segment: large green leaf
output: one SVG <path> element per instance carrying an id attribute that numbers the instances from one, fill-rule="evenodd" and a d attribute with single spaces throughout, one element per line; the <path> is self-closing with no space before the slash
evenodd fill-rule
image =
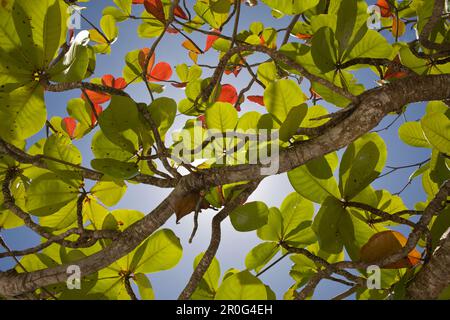
<path id="1" fill-rule="evenodd" d="M 230 0 L 211 0 L 207 2 L 202 0 L 199 0 L 194 6 L 194 10 L 198 15 L 200 17 L 213 28 L 218 30 L 227 19 L 230 8 Z"/>
<path id="2" fill-rule="evenodd" d="M 24 221 L 12 212 L 5 208 L 4 203 L 3 192 L 0 192 L 0 229 L 8 229 L 18 227 L 24 224 Z M 23 182 L 19 177 L 11 182 L 10 189 L 11 194 L 13 197 L 16 205 L 20 207 L 25 207 L 25 199 L 26 193 L 25 186 Z"/>
<path id="3" fill-rule="evenodd" d="M 0 93 L 0 136 L 7 141 L 12 142 L 24 140 L 40 131 L 43 127 L 47 118 L 46 108 L 44 102 L 44 89 L 36 82 L 32 82 L 25 86 L 18 88 L 11 92 L 7 93 Z"/>
<path id="4" fill-rule="evenodd" d="M 27 191 L 27 198 L 26 207 L 31 214 L 38 216 L 44 216 L 52 214 L 59 210 L 68 203 L 76 198 L 79 192 L 75 187 L 64 182 L 57 176 L 52 173 L 48 173 L 34 179 L 33 179 Z"/>
<path id="5" fill-rule="evenodd" d="M 314 208 L 312 202 L 304 198 L 297 193 L 293 192 L 286 197 L 283 202 L 280 208 L 281 213 L 282 217 L 283 233 L 284 237 L 288 237 L 294 231 L 304 222 L 312 220 L 314 212 Z"/>
<path id="6" fill-rule="evenodd" d="M 296 1 L 276 0 L 261 0 L 266 4 L 272 8 L 283 13 L 290 15 L 296 14 L 300 14 L 316 6 L 319 2 L 319 0 L 308 0 Z"/>
<path id="7" fill-rule="evenodd" d="M 381 173 L 386 161 L 387 155 L 387 150 L 383 139 L 377 133 L 369 133 L 360 138 L 347 147 L 342 158 L 339 171 L 339 178 L 340 176 L 339 186 L 342 196 L 346 199 L 351 199 L 365 188 Z"/>
<path id="8" fill-rule="evenodd" d="M 305 100 L 305 96 L 302 92 L 299 86 L 292 80 L 283 79 L 272 83 L 265 89 L 264 94 L 264 102 L 267 109 L 279 124 L 283 123 L 288 115 L 290 110 L 294 107 L 302 104 Z"/>
<path id="9" fill-rule="evenodd" d="M 148 277 L 141 273 L 136 273 L 133 278 L 135 283 L 138 287 L 139 293 L 142 300 L 154 300 L 155 297 L 152 285 Z"/>
<path id="10" fill-rule="evenodd" d="M 319 211 L 315 217 L 312 227 L 317 236 L 319 243 L 321 249 L 329 253 L 337 254 L 337 253 L 341 252 L 343 246 L 342 237 L 340 233 L 339 226 L 342 219 L 345 219 L 348 214 L 344 208 L 342 203 L 336 199 L 328 196 L 323 203 Z"/>
<path id="11" fill-rule="evenodd" d="M 264 242 L 259 244 L 252 249 L 247 255 L 245 259 L 245 265 L 248 270 L 254 270 L 258 272 L 271 260 L 280 249 L 280 246 L 275 242 Z"/>
<path id="12" fill-rule="evenodd" d="M 392 47 L 385 38 L 378 32 L 374 30 L 368 30 L 366 34 L 347 52 L 345 59 L 348 60 L 365 57 L 366 58 L 385 58 L 390 56 L 392 52 Z"/>
<path id="13" fill-rule="evenodd" d="M 280 128 L 279 135 L 281 141 L 287 141 L 295 135 L 301 123 L 307 114 L 308 108 L 306 104 L 301 104 L 300 106 L 296 106 L 291 109 L 287 115 L 285 120 L 282 124 Z"/>
<path id="14" fill-rule="evenodd" d="M 133 162 L 128 162 L 120 161 L 115 159 L 107 158 L 103 158 L 99 159 L 95 159 L 91 160 L 91 165 L 94 169 L 104 173 L 109 176 L 113 178 L 124 180 L 133 178 L 139 173 L 139 169 L 137 164 Z"/>
<path id="15" fill-rule="evenodd" d="M 401 140 L 405 143 L 412 146 L 416 147 L 429 148 L 430 145 L 425 135 L 419 122 L 406 122 L 399 127 L 398 133 Z"/>
<path id="16" fill-rule="evenodd" d="M 309 161 L 308 163 L 288 172 L 288 177 L 291 184 L 299 194 L 312 201 L 318 203 L 322 203 L 327 197 L 332 196 L 339 199 L 340 195 L 337 183 L 333 175 L 334 170 L 330 162 L 333 156 L 325 156 L 327 157 L 322 157 Z"/>
<path id="17" fill-rule="evenodd" d="M 46 141 L 44 147 L 44 155 L 48 157 L 54 159 L 62 161 L 60 162 L 50 160 L 46 160 L 47 165 L 48 169 L 57 172 L 73 171 L 77 168 L 73 167 L 82 164 L 82 156 L 80 151 L 73 145 L 71 141 L 67 136 L 60 134 L 52 134 Z M 74 164 L 74 166 L 67 164 L 66 163 Z"/>
<path id="18" fill-rule="evenodd" d="M 128 186 L 122 181 L 110 180 L 105 178 L 100 181 L 98 181 L 90 191 L 92 195 L 96 197 L 104 204 L 108 206 L 113 206 L 117 204 L 125 193 Z"/>
<path id="19" fill-rule="evenodd" d="M 162 229 L 155 233 L 139 247 L 134 255 L 130 265 L 130 270 L 142 273 L 150 273 L 170 269 L 177 265 L 182 256 L 182 249 L 179 238 L 169 229 Z"/>
<path id="20" fill-rule="evenodd" d="M 99 117 L 98 121 L 104 135 L 112 142 L 121 148 L 133 154 L 138 150 L 138 136 L 136 131 L 139 126 L 138 110 L 135 102 L 130 97 L 113 96 L 109 106 Z"/>
<path id="21" fill-rule="evenodd" d="M 134 154 L 123 149 L 109 140 L 102 131 L 97 131 L 94 136 L 92 140 L 92 149 L 93 153 L 96 158 L 112 158 L 121 161 L 126 161 L 133 157 Z"/>
<path id="22" fill-rule="evenodd" d="M 170 128 L 174 121 L 177 110 L 177 104 L 175 100 L 165 97 L 155 99 L 149 106 L 151 116 L 157 127 L 163 140 L 169 128 Z"/>
<path id="23" fill-rule="evenodd" d="M 314 35 L 312 39 L 311 51 L 312 57 L 317 67 L 324 73 L 334 70 L 336 68 L 337 56 L 337 50 L 336 43 L 332 29 L 327 27 L 323 27 L 317 31 Z"/>
<path id="24" fill-rule="evenodd" d="M 265 285 L 258 278 L 254 276 L 248 271 L 241 271 L 243 272 L 236 273 L 226 278 L 221 285 L 218 290 L 215 299 L 218 300 L 267 300 L 267 294 Z"/>
<path id="25" fill-rule="evenodd" d="M 278 241 L 282 239 L 282 216 L 280 210 L 275 207 L 271 207 L 269 211 L 267 222 L 268 223 L 257 230 L 257 235 L 260 239 L 268 241 Z"/>
<path id="26" fill-rule="evenodd" d="M 424 132 L 429 142 L 441 152 L 445 154 L 450 155 L 450 119 L 443 113 L 436 112 L 427 115 L 421 120 L 421 124 Z"/>
<path id="27" fill-rule="evenodd" d="M 77 200 L 73 200 L 70 202 L 55 213 L 47 216 L 40 217 L 39 221 L 41 226 L 50 228 L 60 230 L 67 228 L 73 224 L 77 221 Z"/>
<path id="28" fill-rule="evenodd" d="M 238 119 L 238 115 L 236 110 L 230 103 L 220 102 L 216 102 L 210 107 L 206 110 L 205 114 L 207 127 L 210 129 L 217 129 L 221 132 L 226 132 L 227 130 L 231 130 L 235 128 Z"/>
<path id="29" fill-rule="evenodd" d="M 256 230 L 266 224 L 267 222 L 269 211 L 268 207 L 262 202 L 258 201 L 253 202 L 248 202 L 242 206 L 238 206 L 230 215 L 230 219 L 233 226 L 237 231 L 243 232 Z"/>

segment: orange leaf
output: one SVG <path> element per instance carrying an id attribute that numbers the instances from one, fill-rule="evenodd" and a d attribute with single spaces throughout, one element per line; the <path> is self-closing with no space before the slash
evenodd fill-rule
<path id="1" fill-rule="evenodd" d="M 385 80 L 399 79 L 403 78 L 407 76 L 407 73 L 401 70 L 399 66 L 399 64 L 401 64 L 400 56 L 398 55 L 393 59 L 393 63 L 389 64 L 386 71 L 384 77 Z"/>
<path id="2" fill-rule="evenodd" d="M 238 95 L 236 90 L 235 87 L 229 84 L 222 85 L 222 86 L 220 94 L 217 100 L 217 101 L 222 102 L 226 102 L 230 103 L 234 105 L 238 100 Z"/>
<path id="3" fill-rule="evenodd" d="M 198 58 L 198 54 L 194 52 L 190 51 L 189 52 L 189 56 L 194 63 L 197 64 Z"/>
<path id="4" fill-rule="evenodd" d="M 164 8 L 163 4 L 161 0 L 144 0 L 144 4 L 146 11 L 152 15 L 157 19 L 163 23 L 165 23 L 165 17 Z"/>
<path id="5" fill-rule="evenodd" d="M 392 32 L 393 37 L 399 37 L 403 35 L 405 33 L 406 27 L 405 23 L 400 19 L 398 19 L 395 17 L 393 17 Z"/>
<path id="6" fill-rule="evenodd" d="M 142 70 L 144 70 L 145 66 L 145 62 L 146 58 L 149 54 L 150 53 L 150 49 L 148 48 L 144 48 L 140 50 L 138 57 L 139 65 L 140 65 Z M 153 53 L 151 58 L 150 58 L 147 70 L 147 74 L 148 74 L 152 71 L 151 70 L 153 67 L 155 59 L 155 54 Z"/>
<path id="7" fill-rule="evenodd" d="M 360 257 L 361 261 L 369 263 L 378 261 L 388 257 L 400 251 L 407 243 L 407 240 L 400 232 L 388 230 L 374 234 L 360 250 Z M 414 248 L 408 255 L 408 256 L 393 263 L 384 266 L 384 268 L 389 269 L 411 268 L 419 263 L 421 259 L 421 253 Z"/>
<path id="8" fill-rule="evenodd" d="M 298 39 L 305 40 L 311 39 L 312 37 L 313 36 L 309 34 L 305 34 L 299 33 L 295 35 Z"/>
<path id="9" fill-rule="evenodd" d="M 256 103 L 262 106 L 265 106 L 263 98 L 263 96 L 251 95 L 253 96 L 247 96 L 247 99 L 252 102 Z"/>
<path id="10" fill-rule="evenodd" d="M 74 134 L 76 127 L 77 123 L 75 119 L 71 117 L 67 117 L 62 120 L 62 125 L 63 129 L 67 132 L 70 138 L 72 139 L 74 138 Z"/>
<path id="11" fill-rule="evenodd" d="M 203 53 L 193 42 L 189 40 L 185 40 L 182 44 L 183 47 L 191 52 L 198 54 L 199 54 Z"/>
<path id="12" fill-rule="evenodd" d="M 184 12 L 180 6 L 177 6 L 174 10 L 174 15 L 182 19 L 187 20 L 188 18 L 188 17 L 185 12 Z"/>
<path id="13" fill-rule="evenodd" d="M 144 2 L 144 0 L 132 0 L 132 3 L 135 4 L 143 4 Z"/>
<path id="14" fill-rule="evenodd" d="M 383 17 L 390 17 L 392 14 L 392 12 L 389 4 L 387 0 L 378 0 L 376 4 L 380 9 L 382 18 Z"/>
<path id="15" fill-rule="evenodd" d="M 154 67 L 151 71 L 151 72 L 148 78 L 151 81 L 157 81 L 155 82 L 161 81 L 165 81 L 169 80 L 172 75 L 172 69 L 170 65 L 168 63 L 164 62 L 158 62 Z"/>

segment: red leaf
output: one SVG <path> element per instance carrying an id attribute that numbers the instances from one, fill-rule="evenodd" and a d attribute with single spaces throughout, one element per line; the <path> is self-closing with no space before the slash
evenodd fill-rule
<path id="1" fill-rule="evenodd" d="M 180 6 L 177 6 L 174 10 L 174 15 L 182 19 L 187 20 L 188 18 L 188 17 L 185 12 L 184 12 Z"/>
<path id="2" fill-rule="evenodd" d="M 392 14 L 392 12 L 389 4 L 387 0 L 378 0 L 376 4 L 380 9 L 382 18 L 383 17 L 390 17 Z"/>
<path id="3" fill-rule="evenodd" d="M 229 84 L 224 84 L 222 86 L 220 94 L 217 100 L 217 101 L 222 102 L 227 102 L 233 104 L 235 104 L 238 100 L 238 95 L 236 90 L 235 87 Z"/>
<path id="4" fill-rule="evenodd" d="M 144 0 L 132 0 L 132 3 L 135 4 L 143 4 L 144 2 Z"/>
<path id="5" fill-rule="evenodd" d="M 109 74 L 102 76 L 102 83 L 104 86 L 113 87 L 114 89 L 114 83 L 115 79 L 113 75 Z"/>
<path id="6" fill-rule="evenodd" d="M 124 78 L 122 77 L 120 77 L 116 79 L 115 80 L 114 88 L 121 90 L 125 88 L 127 85 L 127 84 Z"/>
<path id="7" fill-rule="evenodd" d="M 140 50 L 138 57 L 139 63 L 141 67 L 142 70 L 144 70 L 145 66 L 145 62 L 146 58 L 149 54 L 150 53 L 150 49 L 148 48 L 144 48 Z M 155 54 L 153 53 L 148 65 L 147 73 L 148 75 L 151 71 L 153 67 L 155 59 Z"/>
<path id="8" fill-rule="evenodd" d="M 175 28 L 168 27 L 166 31 L 170 34 L 177 34 L 179 33 L 178 30 L 174 29 Z"/>
<path id="9" fill-rule="evenodd" d="M 97 115 L 98 116 L 102 113 L 103 109 L 101 105 L 98 104 L 94 104 L 94 108 Z M 91 111 L 91 126 L 94 127 L 96 125 L 97 121 L 96 116 L 92 110 Z"/>
<path id="10" fill-rule="evenodd" d="M 63 128 L 68 134 L 71 139 L 75 138 L 74 137 L 74 133 L 76 128 L 77 123 L 75 119 L 71 117 L 67 117 L 62 120 Z"/>
<path id="11" fill-rule="evenodd" d="M 157 81 L 155 82 L 161 81 L 165 81 L 169 80 L 172 75 L 172 69 L 170 65 L 168 63 L 164 62 L 159 62 L 159 63 L 155 65 L 153 69 L 152 69 L 149 77 L 147 78 L 151 81 Z"/>
<path id="12" fill-rule="evenodd" d="M 389 64 L 386 71 L 384 76 L 384 80 L 396 79 L 400 79 L 406 77 L 408 74 L 400 69 L 399 64 L 401 64 L 400 56 L 398 55 L 393 59 L 393 63 Z"/>
<path id="13" fill-rule="evenodd" d="M 157 19 L 163 23 L 165 23 L 165 19 L 164 8 L 163 4 L 161 0 L 144 0 L 144 4 L 146 11 L 152 15 Z"/>
<path id="14" fill-rule="evenodd" d="M 253 96 L 248 96 L 247 99 L 252 102 L 256 103 L 262 106 L 265 106 L 263 96 L 251 95 Z"/>
<path id="15" fill-rule="evenodd" d="M 205 53 L 206 52 L 211 48 L 213 44 L 219 37 L 220 36 L 214 35 L 208 35 L 206 41 L 205 51 L 204 49 Z M 220 31 L 216 30 L 212 30 L 213 32 L 220 33 Z"/>
<path id="16" fill-rule="evenodd" d="M 89 90 L 85 90 L 86 95 L 88 96 L 90 101 L 95 104 L 101 104 L 106 102 L 110 100 L 110 96 L 108 94 L 104 93 L 97 92 Z M 88 101 L 87 100 L 84 94 L 82 92 L 81 98 L 86 101 Z"/>

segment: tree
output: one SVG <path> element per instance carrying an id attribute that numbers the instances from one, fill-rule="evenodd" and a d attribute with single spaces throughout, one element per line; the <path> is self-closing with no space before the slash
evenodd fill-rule
<path id="1" fill-rule="evenodd" d="M 250 1 L 228 0 L 197 0 L 190 4 L 177 0 L 114 0 L 115 6 L 107 6 L 99 23 L 88 21 L 74 1 L 50 0 L 41 1 L 5 0 L 0 5 L 0 179 L 3 183 L 0 198 L 0 229 L 12 229 L 24 226 L 36 233 L 43 241 L 24 250 L 13 249 L 0 236 L 0 258 L 13 258 L 18 266 L 0 273 L 0 296 L 6 298 L 76 299 L 81 298 L 137 299 L 132 284 L 136 284 L 142 300 L 155 297 L 147 274 L 173 268 L 181 258 L 182 245 L 175 233 L 163 225 L 175 213 L 177 221 L 188 215 L 196 221 L 191 240 L 196 236 L 198 215 L 204 208 L 218 209 L 212 221 L 211 241 L 205 252 L 196 258 L 194 270 L 179 299 L 273 299 L 273 291 L 257 277 L 277 264 L 276 253 L 291 257 L 294 264 L 290 273 L 294 283 L 286 292 L 285 299 L 305 299 L 312 296 L 318 283 L 325 278 L 349 285 L 350 289 L 335 298 L 343 299 L 355 293 L 358 299 L 427 299 L 448 298 L 450 287 L 450 213 L 449 200 L 450 110 L 450 33 L 446 1 L 379 1 L 372 7 L 360 0 Z M 397 134 L 405 144 L 429 150 L 429 159 L 407 166 L 388 168 L 383 175 L 408 167 L 417 169 L 409 180 L 421 179 L 428 200 L 408 209 L 399 195 L 371 187 L 384 170 L 387 154 L 385 142 L 373 129 L 386 117 L 400 118 L 411 103 L 429 101 L 422 119 L 403 123 Z M 118 25 L 140 19 L 139 36 L 154 39 L 151 46 L 126 53 L 122 78 L 105 75 L 94 79 L 96 59 L 110 53 L 118 36 Z M 243 271 L 231 269 L 221 276 L 219 262 L 215 257 L 221 241 L 221 223 L 229 217 L 237 232 L 256 232 L 262 242 L 248 253 Z M 130 183 L 172 189 L 168 197 L 145 215 L 135 210 L 109 210 L 120 200 Z M 279 209 L 248 198 L 268 175 L 287 173 L 295 192 L 287 196 Z M 170 35 L 184 38 L 183 49 L 192 61 L 176 66 L 177 81 L 169 64 L 159 60 L 158 45 Z M 262 6 L 276 17 L 292 21 L 279 31 L 255 20 L 246 31 L 239 24 L 243 10 L 253 10 L 254 5 Z M 81 97 L 66 102 L 69 116 L 47 119 L 46 96 L 69 90 L 81 90 Z M 90 138 L 94 156 L 90 168 L 82 166 L 82 155 L 72 141 Z M 234 86 L 223 82 L 224 73 L 238 75 L 247 72 L 252 80 L 239 93 Z M 150 104 L 135 101 L 126 88 L 143 81 L 150 95 Z M 68 7 L 90 23 L 92 30 L 76 32 L 65 23 L 70 20 Z M 211 66 L 198 64 L 198 56 L 214 51 L 219 55 L 210 77 L 202 78 L 202 73 Z M 178 102 L 164 95 L 164 84 L 185 88 L 186 97 Z M 186 119 L 183 130 L 171 139 L 166 136 L 178 114 Z M 376 289 L 366 287 L 374 265 L 380 267 L 381 287 Z M 378 84 L 370 88 L 358 83 L 362 71 L 379 78 Z M 261 104 L 261 112 L 238 113 L 244 101 Z M 69 290 L 68 269 L 82 277 L 70 283 L 81 290 Z M 191 36 L 199 32 L 207 39 L 204 49 Z M 45 129 L 48 135 L 30 146 L 26 144 Z M 253 86 L 260 86 L 261 95 L 244 96 Z M 418 36 L 408 42 L 401 40 L 415 31 Z M 335 106 L 331 113 L 317 102 Z M 395 230 L 395 226 L 403 226 L 407 236 Z M 310 87 L 310 97 L 302 93 Z M 335 152 L 344 149 L 341 157 Z"/>

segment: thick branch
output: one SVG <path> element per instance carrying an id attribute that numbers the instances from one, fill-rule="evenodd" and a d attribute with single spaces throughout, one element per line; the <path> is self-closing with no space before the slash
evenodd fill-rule
<path id="1" fill-rule="evenodd" d="M 358 97 L 361 102 L 350 115 L 335 126 L 327 130 L 320 136 L 296 145 L 280 153 L 278 157 L 279 163 L 278 173 L 285 172 L 304 164 L 308 161 L 340 149 L 374 128 L 389 113 L 400 109 L 406 104 L 420 101 L 443 100 L 450 98 L 450 74 L 412 77 L 401 79 L 385 86 L 367 91 Z M 102 251 L 85 258 L 77 262 L 81 269 L 83 275 L 88 275 L 105 267 L 130 252 L 164 223 L 173 214 L 175 201 L 181 198 L 188 192 L 195 190 L 201 190 L 208 186 L 216 186 L 234 182 L 259 179 L 262 175 L 261 171 L 262 165 L 243 165 L 206 170 L 183 177 L 173 192 L 156 208 L 149 214 L 126 229 L 118 239 Z M 0 273 L 0 295 L 13 296 L 44 286 L 66 280 L 66 266 L 62 265 L 57 267 L 18 275 L 12 275 L 8 273 Z"/>

